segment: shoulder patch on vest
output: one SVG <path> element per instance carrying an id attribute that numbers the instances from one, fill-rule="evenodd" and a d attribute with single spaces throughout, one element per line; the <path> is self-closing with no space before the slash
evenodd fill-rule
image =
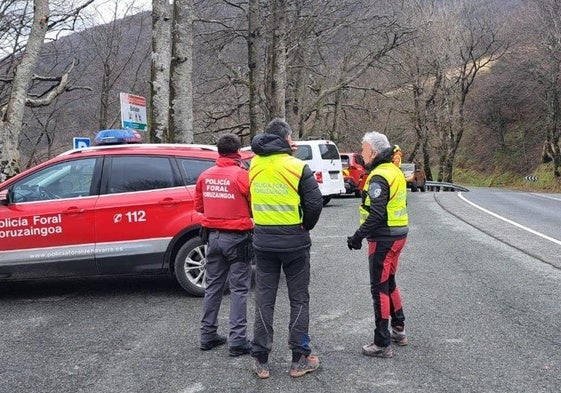
<path id="1" fill-rule="evenodd" d="M 374 182 L 370 184 L 369 189 L 369 195 L 371 199 L 375 199 L 379 197 L 381 195 L 382 189 L 379 183 Z"/>

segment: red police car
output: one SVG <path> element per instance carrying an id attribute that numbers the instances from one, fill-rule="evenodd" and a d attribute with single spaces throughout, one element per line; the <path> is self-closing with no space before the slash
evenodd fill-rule
<path id="1" fill-rule="evenodd" d="M 201 216 L 194 209 L 194 188 L 199 174 L 213 165 L 218 155 L 215 146 L 156 144 L 129 144 L 95 147 L 71 150 L 24 172 L 0 184 L 0 280 L 18 280 L 34 278 L 111 275 L 138 273 L 171 273 L 188 293 L 198 296 L 204 295 L 205 279 L 205 248 L 199 236 Z M 241 153 L 246 160 L 251 159 L 252 153 L 246 151 Z"/>
<path id="2" fill-rule="evenodd" d="M 363 158 L 359 153 L 340 153 L 342 165 L 346 194 L 353 194 L 358 197 L 360 197 L 365 182 L 368 175 L 365 166 Z"/>

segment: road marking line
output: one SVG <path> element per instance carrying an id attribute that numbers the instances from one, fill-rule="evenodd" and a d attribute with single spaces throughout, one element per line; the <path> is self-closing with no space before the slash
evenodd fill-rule
<path id="1" fill-rule="evenodd" d="M 561 198 L 551 197 L 553 196 L 544 195 L 536 193 L 531 193 L 531 195 L 533 195 L 545 198 L 552 199 L 552 200 L 561 201 Z"/>
<path id="2" fill-rule="evenodd" d="M 558 245 L 561 245 L 561 241 L 531 229 L 508 219 L 490 211 L 468 200 L 463 196 L 461 192 L 457 192 L 460 199 L 482 211 L 488 214 L 506 222 L 519 228 L 550 241 Z"/>

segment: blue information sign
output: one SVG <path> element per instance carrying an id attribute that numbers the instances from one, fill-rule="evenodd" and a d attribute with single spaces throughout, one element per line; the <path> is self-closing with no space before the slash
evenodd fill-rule
<path id="1" fill-rule="evenodd" d="M 73 140 L 73 147 L 74 149 L 85 148 L 90 147 L 91 143 L 91 142 L 90 138 L 82 137 L 74 137 Z"/>

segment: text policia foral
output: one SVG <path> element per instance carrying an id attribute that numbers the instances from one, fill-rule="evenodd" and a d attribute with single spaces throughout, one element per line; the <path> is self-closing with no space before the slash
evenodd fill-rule
<path id="1" fill-rule="evenodd" d="M 8 218 L 4 219 L 0 219 L 0 239 L 5 238 L 12 238 L 34 236 L 45 236 L 62 233 L 63 229 L 61 225 L 62 223 L 62 215 L 60 214 L 45 216 L 37 215 L 30 217 L 23 217 L 12 219 Z"/>
<path id="2" fill-rule="evenodd" d="M 203 196 L 208 198 L 227 199 L 234 199 L 234 194 L 229 192 L 230 183 L 230 179 L 219 179 L 207 178 L 204 183 L 204 187 Z"/>

